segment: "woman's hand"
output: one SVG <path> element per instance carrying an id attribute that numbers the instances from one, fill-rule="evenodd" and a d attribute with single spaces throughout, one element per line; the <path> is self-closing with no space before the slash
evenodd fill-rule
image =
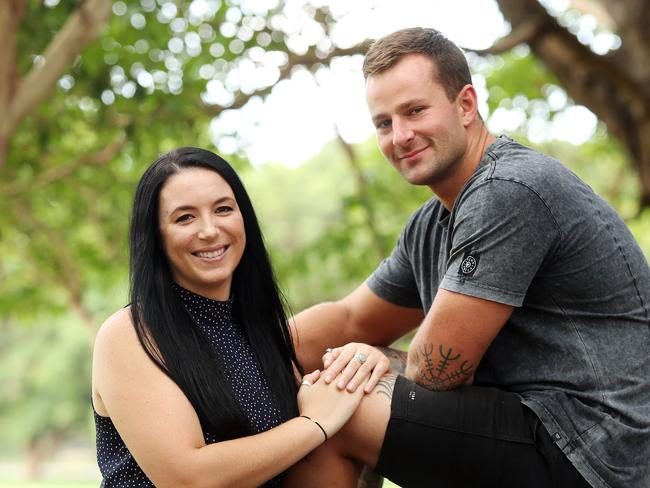
<path id="1" fill-rule="evenodd" d="M 364 388 L 365 393 L 371 392 L 381 378 L 390 368 L 390 361 L 379 349 L 362 343 L 350 343 L 340 347 L 326 350 L 323 356 L 323 363 L 325 370 L 322 375 L 325 382 L 330 384 L 336 377 L 336 386 L 340 389 L 346 388 L 350 392 L 355 392 L 359 385 L 369 376 Z"/>
<path id="2" fill-rule="evenodd" d="M 325 383 L 319 370 L 317 370 L 304 376 L 297 397 L 300 414 L 308 417 L 319 424 L 325 431 L 328 438 L 333 436 L 349 419 L 355 411 L 363 396 L 363 390 L 359 389 L 355 392 L 340 389 L 334 384 Z"/>

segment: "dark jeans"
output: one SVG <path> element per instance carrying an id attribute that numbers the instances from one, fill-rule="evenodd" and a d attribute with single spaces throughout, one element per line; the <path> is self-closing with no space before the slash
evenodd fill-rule
<path id="1" fill-rule="evenodd" d="M 517 395 L 494 388 L 469 386 L 446 392 L 432 392 L 399 375 L 396 382 L 391 408 L 391 416 L 377 466 L 375 471 L 403 487 L 468 488 L 480 487 L 573 488 L 590 487 L 552 440 L 541 422 L 531 410 L 521 403 Z"/>

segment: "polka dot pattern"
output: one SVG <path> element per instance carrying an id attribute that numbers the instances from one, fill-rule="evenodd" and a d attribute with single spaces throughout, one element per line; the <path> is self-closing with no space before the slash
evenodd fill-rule
<path id="1" fill-rule="evenodd" d="M 241 329 L 232 319 L 232 300 L 218 301 L 201 296 L 174 284 L 175 288 L 195 323 L 204 333 L 217 356 L 221 358 L 226 380 L 231 387 L 235 397 L 249 421 L 254 432 L 260 433 L 278 425 L 282 422 L 282 417 L 246 337 Z M 103 477 L 102 487 L 120 488 L 133 487 L 150 487 L 154 486 L 137 464 L 118 433 L 110 418 L 100 416 L 95 411 L 96 439 L 98 464 Z M 280 475 L 261 486 L 268 487 L 279 487 L 282 479 Z M 213 434 L 203 431 L 206 445 L 218 441 Z"/>
<path id="2" fill-rule="evenodd" d="M 250 345 L 239 326 L 232 321 L 232 300 L 222 301 L 211 300 L 180 287 L 176 286 L 189 313 L 208 339 L 218 356 L 222 358 L 225 376 L 246 416 L 249 420 L 255 433 L 262 432 L 280 424 L 282 418 L 279 410 L 276 406 L 269 388 L 251 349 Z"/>

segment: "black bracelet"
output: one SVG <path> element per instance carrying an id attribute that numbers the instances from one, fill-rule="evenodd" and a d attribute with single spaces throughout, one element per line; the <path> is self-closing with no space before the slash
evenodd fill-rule
<path id="1" fill-rule="evenodd" d="M 322 426 L 315 420 L 309 417 L 304 415 L 300 415 L 300 417 L 304 418 L 309 420 L 318 426 L 324 435 L 326 441 L 328 440 L 328 436 L 326 432 Z"/>

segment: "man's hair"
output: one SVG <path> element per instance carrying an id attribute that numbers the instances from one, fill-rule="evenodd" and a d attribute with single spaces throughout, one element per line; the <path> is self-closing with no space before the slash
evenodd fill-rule
<path id="1" fill-rule="evenodd" d="M 365 78 L 385 72 L 394 66 L 406 56 L 413 54 L 421 54 L 427 56 L 434 64 L 436 68 L 433 75 L 443 87 L 449 100 L 454 100 L 464 86 L 472 83 L 470 71 L 464 54 L 460 48 L 435 29 L 418 27 L 399 30 L 380 39 L 373 43 L 367 53 L 363 65 L 363 73 Z"/>

